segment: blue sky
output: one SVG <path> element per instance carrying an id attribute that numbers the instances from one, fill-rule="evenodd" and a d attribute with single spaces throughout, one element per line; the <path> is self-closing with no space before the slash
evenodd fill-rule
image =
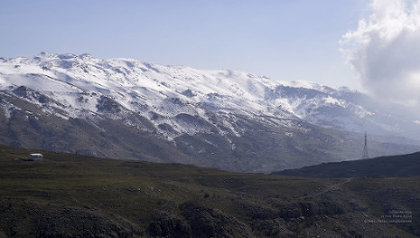
<path id="1" fill-rule="evenodd" d="M 306 80 L 334 86 L 348 86 L 352 88 L 360 88 L 360 82 L 340 52 L 339 41 L 346 32 L 357 27 L 358 21 L 366 14 L 367 0 L 251 0 L 186 0 L 122 1 L 93 0 L 73 1 L 47 0 L 40 1 L 26 0 L 17 1 L 9 0 L 0 0 L 0 57 L 32 56 L 44 51 L 55 53 L 89 53 L 98 58 L 125 57 L 158 64 L 186 65 L 202 69 L 232 69 L 245 71 L 282 80 Z"/>

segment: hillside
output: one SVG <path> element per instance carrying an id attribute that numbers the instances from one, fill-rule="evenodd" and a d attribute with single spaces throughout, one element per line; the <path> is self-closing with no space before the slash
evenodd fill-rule
<path id="1" fill-rule="evenodd" d="M 280 237 L 411 237 L 420 236 L 419 223 L 420 177 L 328 179 L 310 179 L 272 175 L 234 173 L 177 164 L 160 164 L 136 161 L 102 159 L 71 154 L 21 149 L 0 146 L 0 237 Z M 41 161 L 23 161 L 31 152 L 42 152 L 45 158 Z"/>
<path id="2" fill-rule="evenodd" d="M 361 177 L 393 177 L 416 176 L 420 176 L 420 152 L 411 154 L 383 157 L 361 160 L 326 163 L 318 165 L 305 167 L 300 169 L 293 169 L 274 172 L 274 174 L 293 176 L 313 177 L 324 178 L 338 178 Z"/>
<path id="3" fill-rule="evenodd" d="M 372 133 L 369 144 L 371 156 L 411 153 L 420 150 L 415 141 L 420 131 L 420 125 L 414 123 L 408 112 L 403 112 L 397 107 L 390 110 L 366 95 L 347 89 L 336 89 L 312 83 L 294 83 L 279 81 L 248 73 L 228 70 L 200 70 L 185 66 L 166 66 L 146 63 L 131 59 L 100 59 L 87 55 L 41 53 L 31 58 L 20 57 L 8 59 L 0 58 L 0 143 L 15 146 L 122 159 L 136 159 L 157 162 L 174 162 L 241 172 L 269 172 L 335 161 L 359 158 L 362 137 L 360 133 L 366 130 Z M 394 136 L 398 132 L 412 139 Z"/>

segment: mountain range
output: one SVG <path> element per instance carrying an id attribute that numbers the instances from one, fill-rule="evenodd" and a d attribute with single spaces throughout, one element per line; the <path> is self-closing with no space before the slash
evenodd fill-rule
<path id="1" fill-rule="evenodd" d="M 243 72 L 227 70 L 200 70 L 184 66 L 167 66 L 145 63 L 131 59 L 97 59 L 88 54 L 53 54 L 44 52 L 34 57 L 0 58 L 0 143 L 16 146 L 107 157 L 119 159 L 128 158 L 159 162 L 172 162 L 192 164 L 234 171 L 257 172 L 268 172 L 326 162 L 356 159 L 360 158 L 363 144 L 363 131 L 369 131 L 369 154 L 373 156 L 408 153 L 420 150 L 417 136 L 420 132 L 420 125 L 415 122 L 415 117 L 398 105 L 387 106 L 362 93 L 345 88 L 338 89 L 313 83 L 280 81 Z"/>

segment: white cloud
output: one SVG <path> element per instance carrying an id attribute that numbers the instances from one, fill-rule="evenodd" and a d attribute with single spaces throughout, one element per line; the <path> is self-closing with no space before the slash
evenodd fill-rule
<path id="1" fill-rule="evenodd" d="M 358 73 L 362 82 L 365 87 L 377 96 L 391 101 L 403 103 L 412 106 L 420 107 L 420 0 L 372 0 L 370 3 L 370 15 L 360 20 L 357 29 L 344 34 L 340 43 L 342 47 L 342 51 L 347 60 Z"/>

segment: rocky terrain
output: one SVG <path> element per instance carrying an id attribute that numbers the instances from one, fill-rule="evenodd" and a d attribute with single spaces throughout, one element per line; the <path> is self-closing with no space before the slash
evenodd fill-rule
<path id="1" fill-rule="evenodd" d="M 0 145 L 0 237 L 416 237 L 420 236 L 419 223 L 420 179 L 418 175 L 400 177 L 318 178 L 288 177 L 279 175 L 245 174 L 228 172 L 185 165 L 102 159 L 77 155 L 15 148 Z M 45 158 L 40 161 L 25 161 L 29 153 L 42 152 Z"/>

